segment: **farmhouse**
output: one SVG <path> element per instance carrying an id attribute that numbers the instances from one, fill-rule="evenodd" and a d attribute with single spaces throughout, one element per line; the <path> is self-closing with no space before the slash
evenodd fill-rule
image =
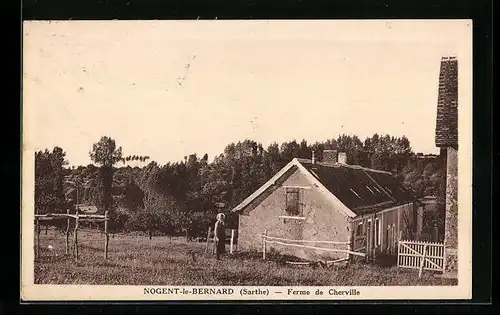
<path id="1" fill-rule="evenodd" d="M 397 253 L 397 243 L 400 238 L 410 239 L 421 230 L 421 221 L 416 219 L 422 210 L 413 194 L 398 183 L 391 173 L 347 164 L 346 153 L 338 153 L 334 150 L 324 150 L 321 163 L 316 161 L 313 154 L 312 159 L 294 159 L 290 162 L 265 184 L 231 211 L 239 214 L 238 245 L 240 250 L 262 250 L 262 235 L 265 230 L 269 236 L 289 240 L 296 244 L 307 242 L 309 247 L 314 247 L 316 241 L 347 242 L 349 250 L 366 253 L 369 258 L 378 255 L 393 255 Z M 296 246 L 284 246 L 282 244 L 271 247 L 281 253 L 311 260 L 334 259 L 346 258 L 349 254 L 345 252 L 326 251 Z M 340 248 L 333 245 L 322 245 L 317 247 Z"/>

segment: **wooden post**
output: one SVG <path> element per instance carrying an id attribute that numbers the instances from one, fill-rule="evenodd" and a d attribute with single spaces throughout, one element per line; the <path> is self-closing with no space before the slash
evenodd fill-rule
<path id="1" fill-rule="evenodd" d="M 67 218 L 66 238 L 66 245 L 65 252 L 67 256 L 69 253 L 69 245 L 70 227 L 70 221 L 69 212 L 70 214 L 69 208 L 66 213 L 67 213 L 68 217 Z"/>
<path id="2" fill-rule="evenodd" d="M 45 235 L 49 234 L 48 233 L 48 224 L 45 224 Z"/>
<path id="3" fill-rule="evenodd" d="M 214 230 L 213 244 L 212 249 L 212 254 L 216 254 L 216 248 L 217 244 L 216 240 L 215 227 Z"/>
<path id="4" fill-rule="evenodd" d="M 368 232 L 365 237 L 365 262 L 368 262 L 369 256 L 369 247 Z"/>
<path id="5" fill-rule="evenodd" d="M 367 221 L 366 236 L 366 247 L 365 251 L 366 251 L 365 261 L 368 262 L 370 258 L 371 252 L 371 232 L 372 234 L 371 227 L 371 221 Z"/>
<path id="6" fill-rule="evenodd" d="M 266 260 L 266 241 L 267 231 L 266 229 L 262 235 L 262 244 L 263 256 L 263 260 Z"/>
<path id="7" fill-rule="evenodd" d="M 231 231 L 230 247 L 230 254 L 233 254 L 233 249 L 234 239 L 235 231 L 233 228 Z"/>
<path id="8" fill-rule="evenodd" d="M 205 254 L 207 254 L 209 249 L 210 236 L 211 232 L 211 227 L 210 225 L 208 229 L 206 243 Z"/>
<path id="9" fill-rule="evenodd" d="M 74 232 L 74 249 L 75 261 L 78 261 L 78 231 L 79 223 L 78 212 L 77 210 L 76 214 Z"/>
<path id="10" fill-rule="evenodd" d="M 40 255 L 40 226 L 39 219 L 37 218 L 35 218 L 36 224 L 36 246 L 35 257 L 37 257 L 37 259 Z"/>
<path id="11" fill-rule="evenodd" d="M 353 246 L 352 242 L 353 238 L 353 234 L 355 230 L 353 229 L 354 225 L 354 224 L 351 223 L 351 230 L 348 235 L 348 241 L 347 248 L 349 252 L 353 251 Z M 354 256 L 349 253 L 348 256 L 348 262 L 350 262 L 353 257 Z"/>
<path id="12" fill-rule="evenodd" d="M 104 231 L 105 236 L 104 253 L 104 259 L 107 260 L 108 258 L 108 254 L 109 238 L 108 227 L 109 215 L 109 211 L 105 211 Z"/>
<path id="13" fill-rule="evenodd" d="M 422 274 L 423 268 L 424 266 L 427 253 L 427 249 L 428 245 L 426 243 L 424 246 L 424 251 L 423 255 L 421 259 L 419 273 L 418 277 L 420 278 Z"/>

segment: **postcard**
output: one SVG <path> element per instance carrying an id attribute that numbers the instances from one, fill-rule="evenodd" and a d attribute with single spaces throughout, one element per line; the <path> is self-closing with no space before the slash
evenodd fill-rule
<path id="1" fill-rule="evenodd" d="M 22 249 L 21 294 L 23 301 L 125 300 L 278 300 L 471 299 L 472 270 L 472 20 L 292 20 L 116 21 L 25 21 L 23 25 L 22 226 Z"/>

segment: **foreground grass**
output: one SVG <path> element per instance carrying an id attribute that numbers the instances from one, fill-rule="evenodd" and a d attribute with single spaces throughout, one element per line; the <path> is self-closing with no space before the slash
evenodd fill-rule
<path id="1" fill-rule="evenodd" d="M 216 261 L 212 255 L 204 255 L 205 243 L 185 242 L 185 240 L 166 237 L 154 237 L 151 242 L 145 236 L 117 235 L 110 239 L 108 261 L 103 261 L 103 236 L 99 234 L 90 234 L 80 233 L 79 238 L 79 261 L 75 262 L 71 256 L 64 255 L 65 246 L 64 235 L 51 232 L 47 235 L 41 235 L 42 256 L 35 262 L 35 284 L 85 284 L 108 285 L 274 285 L 278 286 L 337 285 L 342 286 L 355 285 L 359 286 L 382 285 L 457 285 L 455 280 L 436 278 L 432 272 L 424 272 L 422 277 L 418 279 L 418 271 L 389 267 L 383 267 L 365 264 L 352 264 L 346 267 L 319 268 L 290 266 L 276 261 L 263 261 L 259 255 L 236 253 L 231 256 L 227 255 L 222 261 Z M 47 249 L 48 245 L 52 245 L 52 250 Z"/>

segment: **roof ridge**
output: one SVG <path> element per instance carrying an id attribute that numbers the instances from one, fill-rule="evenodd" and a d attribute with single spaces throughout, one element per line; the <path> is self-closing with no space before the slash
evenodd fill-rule
<path id="1" fill-rule="evenodd" d="M 332 163 L 324 162 L 316 162 L 315 164 L 322 166 L 329 167 L 345 167 L 353 169 L 361 169 L 361 170 L 374 172 L 386 174 L 390 175 L 394 175 L 391 172 L 387 171 L 374 169 L 365 167 L 358 165 L 349 164 L 345 164 L 337 162 Z M 313 160 L 301 158 L 296 158 L 296 160 L 302 163 L 311 163 L 312 161 Z"/>
<path id="2" fill-rule="evenodd" d="M 380 173 L 386 174 L 393 175 L 392 172 L 381 170 L 364 167 L 361 167 L 363 170 L 368 171 Z"/>

